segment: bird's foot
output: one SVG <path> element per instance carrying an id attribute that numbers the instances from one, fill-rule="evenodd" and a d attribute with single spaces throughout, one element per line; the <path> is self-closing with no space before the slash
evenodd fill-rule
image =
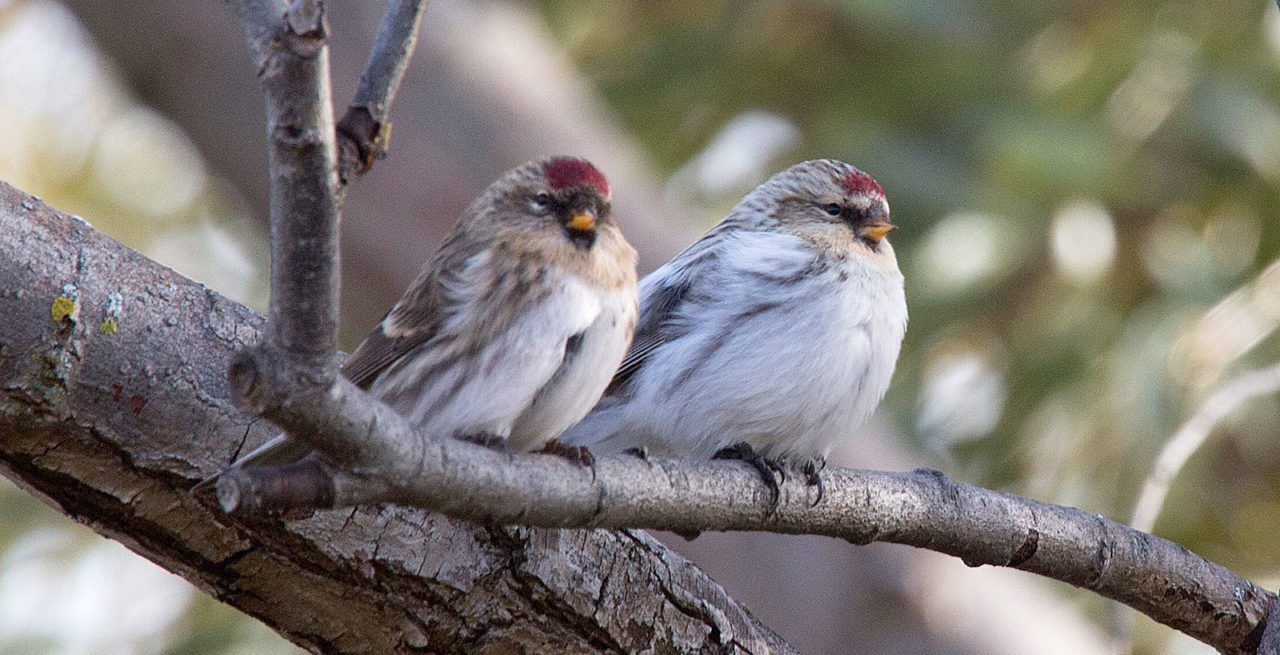
<path id="1" fill-rule="evenodd" d="M 643 446 L 636 446 L 622 451 L 624 454 L 633 456 L 647 462 L 649 458 L 647 449 Z"/>
<path id="2" fill-rule="evenodd" d="M 736 460 L 745 462 L 754 468 L 759 475 L 770 492 L 772 505 L 776 507 L 780 499 L 779 477 L 783 483 L 786 479 L 786 468 L 778 462 L 765 458 L 758 453 L 746 442 L 739 442 L 716 452 L 712 457 L 713 460 Z"/>
<path id="3" fill-rule="evenodd" d="M 496 434 L 485 432 L 465 434 L 455 435 L 458 439 L 504 453 L 510 454 L 512 449 L 507 439 Z"/>
<path id="4" fill-rule="evenodd" d="M 822 501 L 825 494 L 825 490 L 821 474 L 827 464 L 825 458 L 819 457 L 804 460 L 800 467 L 800 471 L 804 476 L 806 484 L 811 487 L 816 487 L 817 495 L 811 506 L 815 506 Z"/>
<path id="5" fill-rule="evenodd" d="M 550 439 L 540 452 L 560 457 L 582 466 L 591 467 L 594 471 L 595 461 L 595 457 L 586 446 L 571 446 L 557 439 Z"/>

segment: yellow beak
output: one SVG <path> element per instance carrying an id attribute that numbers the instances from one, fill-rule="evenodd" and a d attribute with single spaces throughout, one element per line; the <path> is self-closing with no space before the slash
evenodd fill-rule
<path id="1" fill-rule="evenodd" d="M 596 222 L 596 218 L 593 212 L 587 211 L 580 211 L 573 214 L 567 225 L 568 228 L 576 231 L 588 231 L 594 228 Z"/>
<path id="2" fill-rule="evenodd" d="M 885 220 L 878 220 L 878 221 L 861 226 L 857 228 L 856 232 L 859 237 L 868 238 L 875 240 L 879 240 L 889 233 L 897 228 L 897 226 Z"/>

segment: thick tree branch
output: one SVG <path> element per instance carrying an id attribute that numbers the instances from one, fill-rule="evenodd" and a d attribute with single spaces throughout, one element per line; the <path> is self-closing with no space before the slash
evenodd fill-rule
<path id="1" fill-rule="evenodd" d="M 342 180 L 349 180 L 352 176 L 366 172 L 376 160 L 385 156 L 391 125 L 388 119 L 389 110 L 414 51 L 426 0 L 392 0 L 382 24 L 360 80 L 359 86 L 347 110 L 338 123 L 340 142 Z"/>
<path id="2" fill-rule="evenodd" d="M 313 651 L 331 653 L 528 653 L 561 652 L 787 653 L 792 650 L 691 564 L 642 533 L 485 527 L 407 508 L 323 513 L 301 521 L 230 521 L 219 509 L 186 494 L 192 483 L 224 467 L 237 451 L 257 446 L 276 431 L 264 421 L 247 420 L 230 402 L 224 366 L 234 353 L 260 338 L 262 318 L 120 245 L 6 185 L 0 186 L 0 472 L 68 515 L 117 540 Z"/>

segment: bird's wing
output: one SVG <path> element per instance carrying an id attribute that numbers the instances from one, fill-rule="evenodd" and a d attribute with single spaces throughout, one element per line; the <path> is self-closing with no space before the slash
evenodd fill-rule
<path id="1" fill-rule="evenodd" d="M 640 369 L 650 355 L 669 339 L 662 329 L 666 319 L 684 301 L 689 289 L 689 283 L 676 281 L 672 284 L 656 285 L 641 297 L 641 311 L 632 343 L 609 386 L 609 393 L 622 388 Z"/>
<path id="2" fill-rule="evenodd" d="M 696 241 L 669 262 L 644 278 L 639 285 L 639 315 L 631 346 L 610 383 L 605 395 L 612 395 L 622 390 L 658 348 L 677 335 L 670 320 L 690 299 L 690 290 L 696 286 L 696 280 L 718 265 L 719 253 L 718 245 L 725 236 L 722 231 L 712 230 Z"/>
<path id="3" fill-rule="evenodd" d="M 398 359 L 439 334 L 443 324 L 473 298 L 476 287 L 490 280 L 467 279 L 483 261 L 485 244 L 473 240 L 469 242 L 455 234 L 444 242 L 429 266 L 425 268 L 401 299 L 392 307 L 346 362 L 342 370 L 343 375 L 361 388 L 368 388 L 377 376 Z"/>
<path id="4" fill-rule="evenodd" d="M 543 273 L 537 263 L 495 252 L 498 248 L 491 242 L 467 238 L 455 232 L 443 243 L 430 264 L 424 269 L 415 282 L 351 356 L 343 367 L 342 374 L 359 387 L 367 388 L 402 356 L 436 338 L 465 340 L 474 343 L 487 343 L 509 328 L 514 321 L 534 304 L 545 301 L 544 294 L 529 293 L 531 281 Z M 237 461 L 231 468 L 252 465 L 273 465 L 297 461 L 312 451 L 305 443 L 282 434 Z M 198 484 L 191 493 L 211 488 L 221 473 Z M 482 304 L 498 311 L 481 311 L 476 308 Z"/>

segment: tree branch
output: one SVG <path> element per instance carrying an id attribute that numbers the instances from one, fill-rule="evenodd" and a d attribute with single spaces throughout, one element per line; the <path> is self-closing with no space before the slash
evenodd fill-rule
<path id="1" fill-rule="evenodd" d="M 1197 410 L 1163 445 L 1134 505 L 1130 522 L 1137 529 L 1147 531 L 1153 530 L 1173 479 L 1210 435 L 1217 423 L 1247 401 L 1280 391 L 1280 362 L 1267 367 L 1242 374 L 1234 378 L 1210 395 Z"/>
<path id="2" fill-rule="evenodd" d="M 238 450 L 259 445 L 277 431 L 269 424 L 244 417 L 230 401 L 224 362 L 260 336 L 264 319 L 0 182 L 0 473 L 69 515 L 191 581 L 206 592 L 265 622 L 290 640 L 319 653 L 473 653 L 485 648 L 502 652 L 675 652 L 789 653 L 793 650 L 694 566 L 642 533 L 485 527 L 407 508 L 321 514 L 287 523 L 276 520 L 229 521 L 223 511 L 186 493 L 190 485 L 224 467 Z"/>
<path id="3" fill-rule="evenodd" d="M 784 482 L 777 508 L 755 474 L 742 463 L 647 461 L 628 456 L 603 458 L 590 470 L 549 455 L 512 456 L 457 440 L 420 437 L 405 420 L 343 379 L 328 393 L 264 410 L 263 416 L 306 432 L 310 441 L 327 452 L 348 454 L 354 473 L 332 470 L 328 487 L 309 496 L 270 496 L 277 469 L 239 470 L 219 481 L 219 497 L 228 511 L 284 509 L 300 497 L 305 505 L 323 497 L 336 508 L 383 500 L 418 506 L 481 523 L 511 523 L 547 527 L 649 528 L 685 533 L 713 530 L 751 530 L 832 536 L 858 544 L 881 541 L 905 544 L 953 555 L 972 565 L 1009 566 L 1067 582 L 1129 605 L 1156 620 L 1229 652 L 1252 652 L 1260 638 L 1254 631 L 1275 605 L 1276 596 L 1176 544 L 1082 511 L 952 482 L 936 472 L 924 470 L 906 474 L 830 469 L 823 472 L 826 496 L 815 504 L 814 490 L 796 479 Z M 254 374 L 233 375 L 233 385 L 255 379 Z M 252 398 L 254 391 L 250 384 L 236 391 Z"/>
<path id="4" fill-rule="evenodd" d="M 368 171 L 375 161 L 385 156 L 391 127 L 388 117 L 389 110 L 414 51 L 426 0 L 392 0 L 382 24 L 360 80 L 359 86 L 347 110 L 338 123 L 341 153 L 341 171 L 343 182 Z"/>
<path id="5" fill-rule="evenodd" d="M 267 98 L 272 238 L 272 278 L 267 340 L 261 345 L 238 354 L 230 369 L 233 379 L 252 373 L 253 397 L 239 396 L 247 412 L 261 415 L 264 409 L 302 405 L 302 397 L 321 398 L 334 383 L 339 287 L 338 249 L 339 193 L 326 38 L 328 33 L 323 0 L 292 0 L 280 17 L 276 0 L 229 0 L 240 18 L 251 50 L 257 59 Z M 397 0 L 389 9 L 354 101 L 374 119 L 379 133 L 414 46 L 425 0 Z M 319 488 L 318 483 L 300 486 L 282 479 L 269 487 L 275 491 Z M 304 471 L 313 477 L 325 469 L 316 467 L 296 467 L 280 472 L 294 477 Z M 333 451 L 320 450 L 342 464 L 351 461 L 351 450 Z M 299 433 L 300 420 L 276 422 Z M 385 134 L 378 136 L 385 148 Z"/>
<path id="6" fill-rule="evenodd" d="M 1280 391 L 1280 362 L 1271 366 L 1241 374 L 1214 391 L 1163 445 L 1143 483 L 1130 517 L 1130 524 L 1136 531 L 1153 532 L 1173 480 L 1191 457 L 1208 439 L 1217 423 L 1251 399 Z M 1128 652 L 1132 650 L 1134 622 L 1132 613 L 1121 606 L 1114 606 L 1112 613 L 1112 642 L 1116 652 Z M 1272 639 L 1280 640 L 1273 626 L 1266 628 Z M 1273 646 L 1271 651 L 1265 650 L 1265 641 L 1259 651 L 1280 654 Z M 1274 624 L 1276 620 L 1273 616 L 1268 622 Z"/>
<path id="7" fill-rule="evenodd" d="M 322 0 L 292 0 L 286 9 L 276 0 L 227 0 L 239 16 L 265 88 L 269 145 L 272 286 L 267 341 L 252 354 L 275 367 L 279 384 L 275 389 L 284 396 L 301 390 L 326 387 L 336 375 L 335 359 L 338 309 L 338 210 L 335 132 L 331 106 L 325 19 Z"/>

